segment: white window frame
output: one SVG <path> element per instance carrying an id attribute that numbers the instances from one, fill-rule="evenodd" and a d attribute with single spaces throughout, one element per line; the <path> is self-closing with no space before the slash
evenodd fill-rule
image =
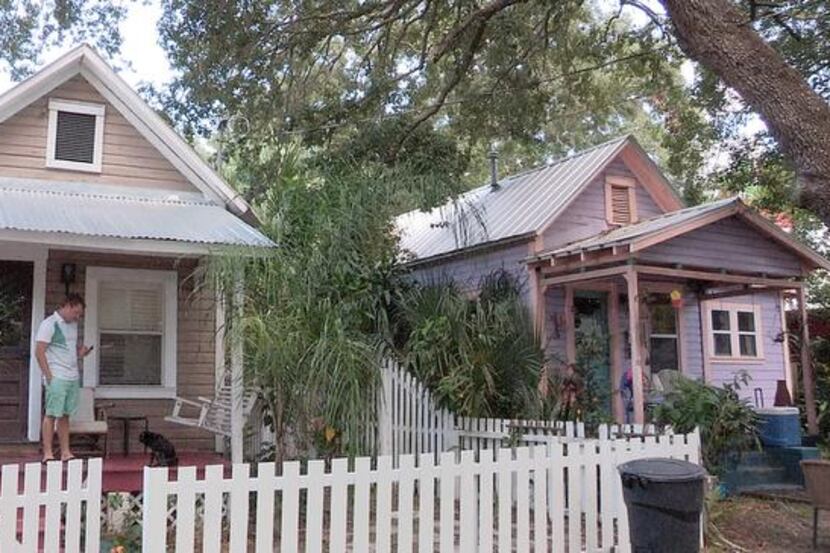
<path id="1" fill-rule="evenodd" d="M 101 173 L 102 169 L 102 161 L 104 126 L 105 106 L 100 104 L 58 99 L 49 99 L 47 138 L 46 167 L 50 168 L 77 171 Z M 96 116 L 93 158 L 93 163 L 79 162 L 55 159 L 56 144 L 57 122 L 59 112 L 64 112 Z"/>
<path id="2" fill-rule="evenodd" d="M 634 178 L 611 175 L 607 175 L 605 179 L 605 190 L 606 218 L 609 225 L 616 226 L 624 226 L 636 223 L 638 222 L 638 215 L 636 194 L 637 182 Z M 627 188 L 630 214 L 630 221 L 627 223 L 620 223 L 614 221 L 612 200 L 614 187 L 622 187 Z"/>
<path id="3" fill-rule="evenodd" d="M 129 268 L 95 267 L 89 266 L 86 270 L 86 278 L 85 291 L 87 307 L 84 319 L 85 344 L 98 346 L 99 335 L 98 318 L 98 293 L 101 281 L 120 282 L 151 282 L 163 285 L 162 373 L 162 384 L 158 386 L 137 385 L 99 386 L 99 362 L 100 348 L 96 347 L 84 361 L 83 386 L 95 387 L 96 397 L 119 399 L 152 398 L 172 398 L 176 397 L 177 374 L 178 274 L 174 271 L 133 269 Z"/>
<path id="4" fill-rule="evenodd" d="M 708 301 L 705 305 L 705 327 L 706 337 L 709 353 L 709 359 L 713 362 L 738 362 L 742 363 L 763 362 L 764 358 L 762 321 L 761 317 L 762 309 L 760 305 L 748 303 L 749 304 Z M 725 311 L 729 313 L 730 331 L 715 331 L 712 326 L 712 311 Z M 750 334 L 755 336 L 756 350 L 756 356 L 741 356 L 740 351 L 740 335 Z M 715 334 L 726 334 L 729 333 L 732 355 L 715 355 Z M 752 313 L 754 317 L 755 331 L 751 332 L 740 331 L 738 325 L 738 312 Z"/>

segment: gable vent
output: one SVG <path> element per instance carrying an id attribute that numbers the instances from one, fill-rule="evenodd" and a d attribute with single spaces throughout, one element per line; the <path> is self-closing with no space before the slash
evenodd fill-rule
<path id="1" fill-rule="evenodd" d="M 631 206 L 629 200 L 629 191 L 628 187 L 622 186 L 617 186 L 611 185 L 611 194 L 612 222 L 616 224 L 630 224 L 632 221 Z"/>
<path id="2" fill-rule="evenodd" d="M 55 139 L 55 152 L 54 156 L 56 160 L 93 164 L 95 156 L 96 115 L 58 111 Z"/>
<path id="3" fill-rule="evenodd" d="M 636 194 L 636 180 L 626 177 L 610 175 L 606 177 L 605 197 L 606 207 L 606 217 L 609 224 L 614 225 L 625 225 L 636 223 L 638 219 L 637 215 Z"/>

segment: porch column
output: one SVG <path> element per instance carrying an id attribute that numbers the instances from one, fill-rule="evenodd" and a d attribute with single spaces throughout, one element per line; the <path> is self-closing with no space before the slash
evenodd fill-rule
<path id="1" fill-rule="evenodd" d="M 528 268 L 529 278 L 529 289 L 531 314 L 535 331 L 539 336 L 541 345 L 544 350 L 546 344 L 545 319 L 545 294 L 547 287 L 540 277 L 540 268 Z"/>
<path id="2" fill-rule="evenodd" d="M 619 387 L 622 377 L 622 346 L 620 322 L 619 297 L 618 287 L 616 282 L 611 282 L 609 290 L 609 306 L 608 321 L 610 333 L 610 347 L 612 406 L 612 413 L 615 421 L 620 422 L 624 422 L 624 406 L 622 402 L 622 398 L 619 392 Z"/>
<path id="3" fill-rule="evenodd" d="M 218 384 L 225 375 L 226 361 L 226 325 L 227 321 L 226 310 L 226 295 L 222 289 L 222 286 L 217 283 L 215 285 L 215 335 L 214 343 L 215 350 L 214 357 L 214 365 L 215 380 Z M 225 437 L 218 434 L 215 438 L 215 451 L 221 453 L 225 453 Z"/>
<path id="4" fill-rule="evenodd" d="M 815 382 L 811 360 L 809 326 L 805 299 L 804 288 L 800 286 L 797 290 L 798 300 L 801 318 L 801 361 L 805 403 L 808 431 L 810 435 L 815 435 L 819 434 L 817 419 L 815 395 Z"/>
<path id="5" fill-rule="evenodd" d="M 244 312 L 244 268 L 240 267 L 236 272 L 234 277 L 232 307 L 234 311 L 233 326 L 231 337 L 231 353 L 230 357 L 231 371 L 231 390 L 232 394 L 231 417 L 231 459 L 233 463 L 241 463 L 243 459 L 243 444 L 244 422 L 243 404 L 244 388 L 244 366 L 243 335 L 240 326 Z"/>
<path id="6" fill-rule="evenodd" d="M 575 324 L 574 298 L 573 287 L 567 283 L 564 288 L 565 294 L 565 311 L 566 347 L 567 373 L 571 374 L 572 370 L 576 363 L 576 347 Z"/>
<path id="7" fill-rule="evenodd" d="M 640 349 L 640 315 L 638 291 L 638 273 L 632 265 L 624 275 L 627 284 L 629 319 L 629 333 L 631 356 L 632 384 L 634 407 L 634 424 L 644 424 L 644 401 L 643 378 L 643 368 Z"/>
<path id="8" fill-rule="evenodd" d="M 41 403 L 42 393 L 42 381 L 41 370 L 35 356 L 36 337 L 38 329 L 45 316 L 46 307 L 45 302 L 48 249 L 44 247 L 34 247 L 33 264 L 33 274 L 31 312 L 31 327 L 28 402 L 28 422 L 27 437 L 29 441 L 36 442 L 40 441 L 42 407 Z"/>

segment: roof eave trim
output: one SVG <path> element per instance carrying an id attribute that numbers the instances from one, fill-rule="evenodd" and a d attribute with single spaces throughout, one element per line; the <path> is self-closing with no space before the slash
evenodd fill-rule
<path id="1" fill-rule="evenodd" d="M 741 202 L 738 212 L 738 215 L 761 230 L 766 232 L 770 237 L 776 240 L 783 245 L 792 249 L 804 259 L 810 262 L 814 268 L 821 268 L 825 270 L 830 270 L 830 260 L 821 255 L 808 246 L 794 238 L 779 227 L 774 223 Z"/>
<path id="2" fill-rule="evenodd" d="M 607 166 L 625 147 L 632 138 L 628 135 L 607 155 L 605 161 L 601 164 L 587 177 L 583 181 L 571 194 L 559 209 L 557 209 L 552 217 L 549 218 L 533 233 L 537 236 L 542 236 L 559 218 L 567 209 Z"/>
<path id="3" fill-rule="evenodd" d="M 630 146 L 644 162 L 651 174 L 655 176 L 661 183 L 663 188 L 669 193 L 670 201 L 674 201 L 674 206 L 668 206 L 674 208 L 666 211 L 678 210 L 687 207 L 684 201 L 669 179 L 666 176 L 660 167 L 651 157 L 638 141 L 635 136 L 630 135 L 626 143 L 624 148 Z M 656 197 L 655 200 L 660 200 Z"/>
<path id="4" fill-rule="evenodd" d="M 822 268 L 830 271 L 830 261 L 813 250 L 792 237 L 772 222 L 758 213 L 738 199 L 734 203 L 701 215 L 681 225 L 657 231 L 630 241 L 632 252 L 639 251 L 734 215 L 739 217 L 784 246 L 792 250 L 800 257 L 810 262 L 814 268 Z"/>
<path id="5" fill-rule="evenodd" d="M 511 244 L 525 242 L 535 238 L 536 234 L 534 231 L 529 232 L 504 238 L 498 240 L 486 242 L 449 251 L 422 258 L 416 258 L 410 261 L 405 262 L 404 266 L 411 268 L 419 267 L 432 264 L 452 258 L 472 255 Z"/>
<path id="6" fill-rule="evenodd" d="M 22 81 L 4 93 L 0 97 L 0 124 L 60 84 L 80 72 L 80 65 L 83 54 L 80 48 L 77 48 L 60 57 L 40 70 L 32 76 Z"/>
<path id="7" fill-rule="evenodd" d="M 656 230 L 621 242 L 629 244 L 632 252 L 640 251 L 676 237 L 682 235 L 739 213 L 741 205 L 739 201 L 735 201 L 719 208 L 709 211 L 704 212 L 690 219 L 679 224 L 672 225 L 666 228 Z"/>
<path id="8" fill-rule="evenodd" d="M 201 190 L 219 198 L 237 215 L 244 215 L 251 207 L 193 150 L 191 146 L 152 109 L 141 98 L 92 48 L 84 45 L 81 63 L 81 74 L 88 80 L 98 80 L 96 88 L 112 103 L 121 105 L 122 114 L 158 149 Z"/>

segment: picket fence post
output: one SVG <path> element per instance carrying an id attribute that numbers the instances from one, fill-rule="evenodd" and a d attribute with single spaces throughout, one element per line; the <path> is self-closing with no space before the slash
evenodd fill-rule
<path id="1" fill-rule="evenodd" d="M 142 523 L 142 553 L 166 553 L 167 523 L 168 470 L 168 468 L 155 468 L 145 467 L 143 475 Z M 191 525 L 196 521 L 180 519 L 177 524 Z"/>

